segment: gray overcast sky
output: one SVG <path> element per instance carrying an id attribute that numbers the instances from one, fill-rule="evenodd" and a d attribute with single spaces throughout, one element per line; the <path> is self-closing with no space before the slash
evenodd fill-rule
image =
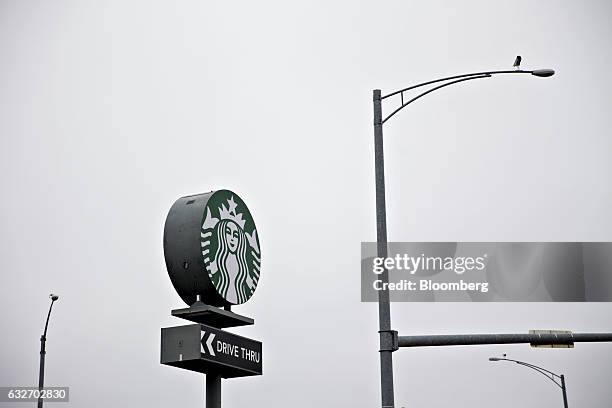
<path id="1" fill-rule="evenodd" d="M 234 311 L 255 317 L 256 325 L 234 331 L 264 341 L 264 376 L 223 382 L 224 407 L 379 406 L 377 305 L 360 303 L 360 242 L 375 240 L 371 89 L 392 90 L 434 78 L 479 70 L 511 68 L 515 55 L 522 55 L 524 68 L 555 68 L 558 75 L 548 79 L 508 76 L 456 85 L 422 99 L 389 121 L 385 127 L 389 239 L 399 241 L 612 241 L 611 125 L 612 9 L 608 1 L 394 1 L 222 2 L 200 1 L 54 1 L 0 0 L 0 320 L 0 385 L 33 385 L 37 382 L 39 341 L 51 291 L 61 294 L 49 329 L 46 384 L 71 386 L 71 407 L 203 407 L 204 376 L 159 364 L 160 327 L 183 324 L 169 310 L 184 306 L 169 281 L 163 260 L 162 235 L 165 217 L 174 200 L 183 195 L 223 188 L 235 190 L 248 204 L 257 224 L 262 250 L 262 277 L 254 298 Z M 566 374 L 570 406 L 609 408 L 612 344 L 577 345 L 574 350 L 534 350 L 524 345 L 404 350 L 394 353 L 397 407 L 472 407 L 561 406 L 561 393 L 544 378 L 515 366 L 489 363 L 487 357 L 504 353 Z M 580 331 L 612 331 L 611 304 L 393 304 L 392 324 L 401 334 L 519 332 L 534 328 L 556 328 Z"/>

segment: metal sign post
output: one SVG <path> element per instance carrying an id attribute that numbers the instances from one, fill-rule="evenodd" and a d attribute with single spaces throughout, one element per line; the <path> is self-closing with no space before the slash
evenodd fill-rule
<path id="1" fill-rule="evenodd" d="M 161 364 L 167 365 L 206 374 L 206 408 L 221 408 L 221 379 L 262 375 L 262 342 L 224 331 L 223 328 L 234 327 L 254 324 L 254 319 L 231 312 L 231 306 L 244 303 L 251 298 L 259 282 L 261 259 L 258 235 L 251 213 L 239 196 L 228 190 L 219 190 L 213 192 L 179 198 L 174 204 L 167 217 L 164 230 L 164 252 L 167 269 L 172 283 L 180 297 L 190 306 L 186 308 L 173 310 L 171 315 L 197 323 L 189 325 L 161 328 Z"/>

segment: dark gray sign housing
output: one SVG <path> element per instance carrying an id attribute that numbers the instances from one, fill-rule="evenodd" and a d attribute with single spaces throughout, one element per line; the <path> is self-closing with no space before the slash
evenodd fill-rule
<path id="1" fill-rule="evenodd" d="M 257 231 L 252 215 L 243 200 L 234 192 L 227 190 L 219 190 L 211 192 L 179 198 L 170 209 L 165 223 L 163 240 L 165 261 L 170 279 L 177 292 L 188 305 L 192 305 L 199 296 L 204 303 L 213 306 L 229 306 L 243 304 L 251 298 L 259 282 L 261 263 L 261 253 Z"/>

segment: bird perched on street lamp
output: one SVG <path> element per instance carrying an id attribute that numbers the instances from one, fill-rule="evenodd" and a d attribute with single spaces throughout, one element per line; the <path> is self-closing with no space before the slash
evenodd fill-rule
<path id="1" fill-rule="evenodd" d="M 520 55 L 518 56 L 517 56 L 513 65 L 517 70 L 520 69 L 520 65 L 522 58 Z"/>

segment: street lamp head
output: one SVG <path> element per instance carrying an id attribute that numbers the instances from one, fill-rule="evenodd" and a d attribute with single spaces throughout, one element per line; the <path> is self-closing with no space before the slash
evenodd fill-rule
<path id="1" fill-rule="evenodd" d="M 495 357 L 491 357 L 490 356 L 489 361 L 495 362 L 496 361 L 500 361 L 500 358 Z"/>
<path id="2" fill-rule="evenodd" d="M 554 75 L 555 71 L 551 69 L 538 69 L 540 70 L 535 70 L 530 73 L 533 75 L 539 77 L 549 77 Z"/>
<path id="3" fill-rule="evenodd" d="M 52 302 L 57 301 L 59 298 L 59 296 L 54 294 L 50 294 L 49 297 L 51 298 Z"/>

